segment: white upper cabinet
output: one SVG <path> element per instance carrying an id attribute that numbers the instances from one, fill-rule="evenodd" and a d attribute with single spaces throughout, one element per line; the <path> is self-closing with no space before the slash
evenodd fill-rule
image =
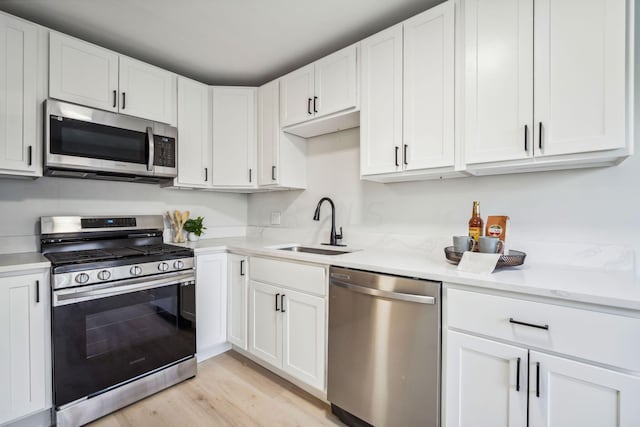
<path id="1" fill-rule="evenodd" d="M 36 176 L 40 173 L 39 155 L 41 142 L 37 138 L 37 112 L 40 107 L 37 100 L 37 81 L 38 71 L 37 62 L 38 30 L 36 26 L 12 17 L 0 14 L 0 174 Z"/>
<path id="2" fill-rule="evenodd" d="M 401 23 L 361 41 L 362 55 L 362 67 L 361 80 L 362 88 L 361 111 L 361 127 L 360 131 L 361 143 L 361 175 L 367 175 L 394 172 L 401 169 L 400 149 L 402 144 L 402 110 L 403 76 L 403 29 Z"/>
<path id="3" fill-rule="evenodd" d="M 116 53 L 59 33 L 50 32 L 49 77 L 49 93 L 50 97 L 104 110 L 118 112 L 118 72 L 119 57 Z"/>
<path id="4" fill-rule="evenodd" d="M 49 93 L 50 97 L 104 110 L 118 112 L 155 121 L 166 123 L 175 126 L 177 121 L 177 78 L 175 74 L 88 43 L 59 33 L 50 32 Z"/>
<path id="5" fill-rule="evenodd" d="M 256 98 L 257 92 L 256 88 L 234 87 L 214 87 L 212 91 L 213 107 L 212 115 L 213 139 L 213 147 L 212 182 L 215 187 L 238 187 L 253 188 L 257 186 L 256 157 L 257 140 L 256 135 Z"/>
<path id="6" fill-rule="evenodd" d="M 306 188 L 306 141 L 299 137 L 281 131 L 279 123 L 279 81 L 275 80 L 258 88 L 258 186 L 263 187 Z"/>
<path id="7" fill-rule="evenodd" d="M 313 109 L 314 87 L 314 64 L 310 64 L 287 75 L 281 79 L 281 90 L 282 108 L 281 121 L 282 127 L 302 122 L 314 117 Z"/>
<path id="8" fill-rule="evenodd" d="M 286 131 L 306 138 L 343 129 L 358 126 L 359 120 L 357 116 L 358 100 L 358 63 L 359 47 L 356 43 L 282 77 L 280 90 L 281 98 L 281 125 Z"/>
<path id="9" fill-rule="evenodd" d="M 361 176 L 366 179 L 385 182 L 427 178 L 432 176 L 437 178 L 445 174 L 458 174 L 455 170 L 455 10 L 453 1 L 448 1 L 362 41 L 361 170 Z"/>
<path id="10" fill-rule="evenodd" d="M 404 22 L 403 117 L 403 165 L 406 170 L 415 170 L 438 167 L 454 166 L 454 132 L 454 77 L 455 43 L 454 24 L 455 18 L 453 2 L 449 1 L 431 9 Z"/>
<path id="11" fill-rule="evenodd" d="M 211 121 L 210 90 L 208 86 L 183 77 L 178 77 L 178 115 L 177 119 L 179 132 L 178 157 L 178 176 L 173 183 L 177 186 L 196 187 L 206 188 L 210 186 L 211 180 L 211 146 L 210 125 Z"/>
<path id="12" fill-rule="evenodd" d="M 626 111 L 626 35 L 625 0 L 542 0 L 535 0 L 535 53 L 534 57 L 535 69 L 535 126 L 536 156 L 547 156 L 621 148 L 625 147 L 626 141 L 625 115 Z"/>
<path id="13" fill-rule="evenodd" d="M 177 76 L 160 68 L 120 55 L 119 68 L 120 108 L 120 112 L 134 116 L 174 125 L 176 124 Z"/>
<path id="14" fill-rule="evenodd" d="M 313 110 L 315 117 L 319 117 L 330 114 L 353 108 L 357 105 L 357 94 L 358 90 L 357 79 L 357 46 L 353 45 L 343 49 L 319 60 L 315 64 L 315 89 L 313 101 Z"/>
<path id="15" fill-rule="evenodd" d="M 471 173 L 514 172 L 571 167 L 607 165 L 615 164 L 633 152 L 631 137 L 632 122 L 631 111 L 633 54 L 630 48 L 633 39 L 631 10 L 626 0 L 535 0 L 517 0 L 464 0 L 465 64 L 465 160 Z"/>
<path id="16" fill-rule="evenodd" d="M 524 159 L 532 157 L 533 151 L 533 0 L 466 0 L 464 4 L 465 40 L 465 133 L 466 163 L 472 163 Z"/>
<path id="17" fill-rule="evenodd" d="M 3 344 L 0 348 L 0 408 L 0 424 L 47 409 L 51 404 L 51 395 L 50 332 L 50 326 L 47 319 L 50 313 L 48 278 L 48 271 L 40 273 L 0 278 L 0 339 Z"/>

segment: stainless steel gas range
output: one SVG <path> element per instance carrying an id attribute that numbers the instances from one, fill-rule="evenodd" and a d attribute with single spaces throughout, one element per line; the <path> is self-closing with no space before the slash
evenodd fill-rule
<path id="1" fill-rule="evenodd" d="M 54 376 L 54 403 L 57 426 L 79 426 L 195 375 L 196 371 L 196 340 L 194 255 L 191 249 L 163 243 L 163 216 L 65 217 L 41 217 L 41 252 L 51 261 L 53 362 Z"/>

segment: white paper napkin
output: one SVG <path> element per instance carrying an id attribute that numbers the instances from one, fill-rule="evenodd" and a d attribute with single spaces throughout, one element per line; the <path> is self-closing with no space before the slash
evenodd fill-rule
<path id="1" fill-rule="evenodd" d="M 461 260 L 457 268 L 458 271 L 478 274 L 489 274 L 493 272 L 501 255 L 497 254 L 473 252 L 467 251 L 463 255 Z"/>

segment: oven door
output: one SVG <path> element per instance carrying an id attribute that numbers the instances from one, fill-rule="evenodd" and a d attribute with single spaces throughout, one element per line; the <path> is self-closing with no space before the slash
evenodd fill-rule
<path id="1" fill-rule="evenodd" d="M 170 277 L 139 279 L 54 291 L 52 325 L 53 331 L 54 399 L 56 408 L 85 397 L 89 397 L 150 372 L 193 356 L 196 350 L 195 319 L 195 288 L 194 275 L 177 273 Z"/>

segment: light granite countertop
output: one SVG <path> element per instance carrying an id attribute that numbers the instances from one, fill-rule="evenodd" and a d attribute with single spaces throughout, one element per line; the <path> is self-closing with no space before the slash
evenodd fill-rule
<path id="1" fill-rule="evenodd" d="M 50 267 L 50 263 L 40 252 L 24 252 L 26 253 L 4 254 L 0 254 L 0 274 L 37 269 L 45 269 Z"/>
<path id="2" fill-rule="evenodd" d="M 640 310 L 640 281 L 632 271 L 581 268 L 548 264 L 535 264 L 525 262 L 524 266 L 499 269 L 488 275 L 481 275 L 458 272 L 456 266 L 447 263 L 442 252 L 439 256 L 432 252 L 409 249 L 370 247 L 361 250 L 346 247 L 354 252 L 338 255 L 319 255 L 278 250 L 277 247 L 292 245 L 300 242 L 277 241 L 258 237 L 233 237 L 227 238 L 205 239 L 187 244 L 197 254 L 228 251 L 233 253 L 265 256 L 358 269 L 445 282 L 487 289 L 512 292 L 549 298 L 635 310 Z"/>

